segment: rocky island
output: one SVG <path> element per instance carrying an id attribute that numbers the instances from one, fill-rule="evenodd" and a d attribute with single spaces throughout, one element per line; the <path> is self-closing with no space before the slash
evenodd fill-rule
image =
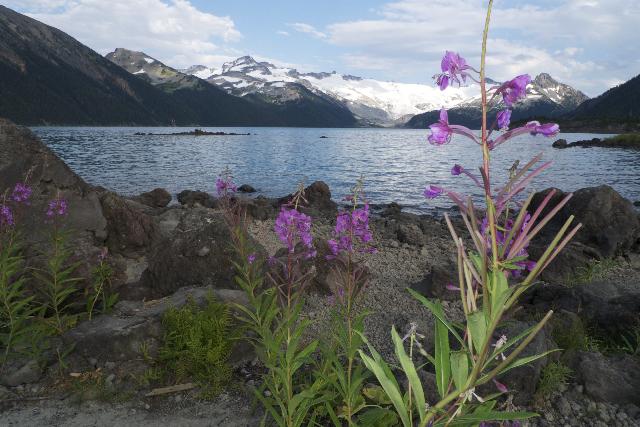
<path id="1" fill-rule="evenodd" d="M 148 133 L 138 132 L 133 135 L 140 136 L 244 136 L 251 135 L 251 133 L 237 133 L 231 132 L 229 133 L 221 131 L 207 131 L 199 129 L 194 129 L 193 131 L 189 131 L 172 133 L 166 133 L 162 134 L 154 133 Z"/>
<path id="2" fill-rule="evenodd" d="M 582 140 L 569 143 L 564 139 L 558 139 L 551 145 L 555 148 L 562 149 L 574 147 L 582 147 L 586 148 L 591 147 L 617 148 L 640 149 L 640 133 L 630 133 L 628 134 L 623 134 L 604 139 L 596 138 L 589 140 Z"/>

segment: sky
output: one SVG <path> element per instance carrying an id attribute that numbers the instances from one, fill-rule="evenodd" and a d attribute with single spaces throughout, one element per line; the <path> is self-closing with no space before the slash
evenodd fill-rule
<path id="1" fill-rule="evenodd" d="M 400 82 L 431 84 L 445 50 L 457 51 L 473 65 L 479 64 L 481 37 L 487 0 L 198 0 L 3 0 L 4 5 L 62 30 L 103 55 L 118 47 L 141 51 L 177 69 L 196 64 L 216 66 L 244 55 L 305 71 L 329 71 Z M 593 97 L 640 73 L 640 0 L 495 0 L 488 44 L 487 74 L 497 80 L 505 80 L 524 73 L 535 75 L 543 71 Z"/>

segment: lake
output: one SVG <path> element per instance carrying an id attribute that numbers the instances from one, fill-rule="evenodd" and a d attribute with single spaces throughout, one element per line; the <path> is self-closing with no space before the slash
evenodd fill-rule
<path id="1" fill-rule="evenodd" d="M 431 211 L 450 207 L 451 203 L 445 197 L 428 201 L 422 196 L 425 185 L 434 184 L 477 197 L 482 193 L 464 176 L 451 177 L 450 170 L 455 162 L 470 170 L 476 169 L 481 162 L 481 152 L 477 145 L 460 137 L 455 138 L 449 145 L 438 147 L 427 144 L 428 131 L 407 129 L 238 128 L 201 128 L 207 130 L 252 134 L 247 136 L 141 136 L 134 133 L 169 133 L 193 130 L 188 128 L 89 127 L 33 127 L 33 131 L 77 173 L 89 183 L 102 186 L 126 195 L 134 195 L 160 186 L 175 194 L 186 189 L 215 192 L 215 177 L 228 166 L 233 173 L 236 183 L 253 185 L 265 196 L 281 196 L 292 192 L 302 179 L 307 185 L 316 180 L 328 182 L 335 200 L 341 200 L 360 176 L 364 175 L 367 197 L 373 203 L 397 202 L 413 211 Z M 555 138 L 563 138 L 570 142 L 595 137 L 591 134 L 570 133 L 553 138 L 521 136 L 493 151 L 493 175 L 505 179 L 514 160 L 520 160 L 521 165 L 540 152 L 544 153 L 544 159 L 553 160 L 553 166 L 533 183 L 532 189 L 539 190 L 554 186 L 564 190 L 607 184 L 632 201 L 640 200 L 640 151 L 608 148 L 572 148 L 561 150 L 550 147 Z"/>

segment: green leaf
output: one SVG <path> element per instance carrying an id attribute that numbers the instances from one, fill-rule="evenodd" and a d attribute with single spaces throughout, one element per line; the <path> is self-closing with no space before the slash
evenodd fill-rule
<path id="1" fill-rule="evenodd" d="M 378 405 L 388 405 L 393 404 L 385 392 L 383 388 L 377 385 L 373 385 L 368 387 L 363 388 L 362 392 L 365 397 L 374 403 Z"/>
<path id="2" fill-rule="evenodd" d="M 531 356 L 521 358 L 516 360 L 499 373 L 497 374 L 502 374 L 512 369 L 522 366 L 526 365 L 534 361 L 545 357 L 550 354 L 561 350 L 559 349 L 552 349 L 554 350 L 547 351 L 543 353 Z"/>
<path id="3" fill-rule="evenodd" d="M 466 343 L 460 336 L 451 323 L 447 321 L 444 311 L 441 304 L 437 302 L 432 302 L 430 301 L 422 295 L 410 288 L 407 290 L 419 301 L 428 308 L 441 323 L 443 323 L 452 334 L 456 338 L 463 348 L 466 348 Z"/>
<path id="4" fill-rule="evenodd" d="M 371 408 L 363 413 L 358 417 L 359 425 L 370 427 L 392 427 L 397 426 L 399 420 L 397 414 L 392 411 L 388 409 L 382 408 Z"/>
<path id="5" fill-rule="evenodd" d="M 437 389 L 442 399 L 446 396 L 450 378 L 450 362 L 449 358 L 450 352 L 449 335 L 449 330 L 443 322 L 436 320 L 435 325 L 435 368 Z"/>
<path id="6" fill-rule="evenodd" d="M 483 421 L 496 421 L 521 420 L 538 416 L 538 413 L 520 411 L 516 412 L 505 412 L 492 411 L 479 414 L 469 414 L 460 416 L 449 422 L 446 419 L 435 424 L 434 427 L 447 426 L 453 427 L 474 426 Z"/>
<path id="7" fill-rule="evenodd" d="M 363 353 L 360 349 L 359 353 L 364 364 L 374 374 L 392 402 L 401 420 L 404 427 L 411 427 L 411 421 L 408 416 L 408 412 L 403 398 L 398 388 L 395 378 L 392 379 L 388 377 L 386 372 L 389 368 L 385 369 L 382 364 L 387 364 L 380 360 L 375 360 Z"/>
<path id="8" fill-rule="evenodd" d="M 484 312 L 480 311 L 472 312 L 468 317 L 468 324 L 470 331 L 473 344 L 477 353 L 480 352 L 486 338 L 487 330 L 487 321 Z"/>
<path id="9" fill-rule="evenodd" d="M 465 351 L 453 351 L 450 356 L 451 362 L 451 369 L 454 382 L 456 388 L 462 390 L 467 380 L 469 371 L 469 366 L 467 354 Z"/>
<path id="10" fill-rule="evenodd" d="M 509 290 L 507 279 L 503 271 L 498 270 L 492 272 L 491 279 L 491 284 L 490 288 L 492 289 L 491 295 L 492 307 L 492 312 L 496 312 L 502 304 L 506 301 Z"/>
<path id="11" fill-rule="evenodd" d="M 421 420 L 424 418 L 425 414 L 426 403 L 424 393 L 420 379 L 418 376 L 415 366 L 413 362 L 406 353 L 403 342 L 394 327 L 392 327 L 392 339 L 394 343 L 395 353 L 407 378 L 412 389 L 412 392 L 415 398 L 415 405 L 418 411 Z"/>

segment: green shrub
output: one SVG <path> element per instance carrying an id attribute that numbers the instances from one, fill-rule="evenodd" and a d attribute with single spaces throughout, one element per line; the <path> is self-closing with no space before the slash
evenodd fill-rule
<path id="1" fill-rule="evenodd" d="M 539 397 L 545 397 L 549 395 L 560 388 L 560 386 L 566 384 L 572 372 L 570 368 L 560 362 L 552 362 L 543 368 L 536 392 Z"/>
<path id="2" fill-rule="evenodd" d="M 182 308 L 170 308 L 163 317 L 163 325 L 165 329 L 163 345 L 159 353 L 159 360 L 166 368 L 168 373 L 172 374 L 177 382 L 183 381 L 190 378 L 199 383 L 203 390 L 203 396 L 207 398 L 215 397 L 229 381 L 231 376 L 231 369 L 228 362 L 232 347 L 233 334 L 231 330 L 232 325 L 229 307 L 215 301 L 213 295 L 209 295 L 205 306 L 201 308 L 191 299 Z"/>

